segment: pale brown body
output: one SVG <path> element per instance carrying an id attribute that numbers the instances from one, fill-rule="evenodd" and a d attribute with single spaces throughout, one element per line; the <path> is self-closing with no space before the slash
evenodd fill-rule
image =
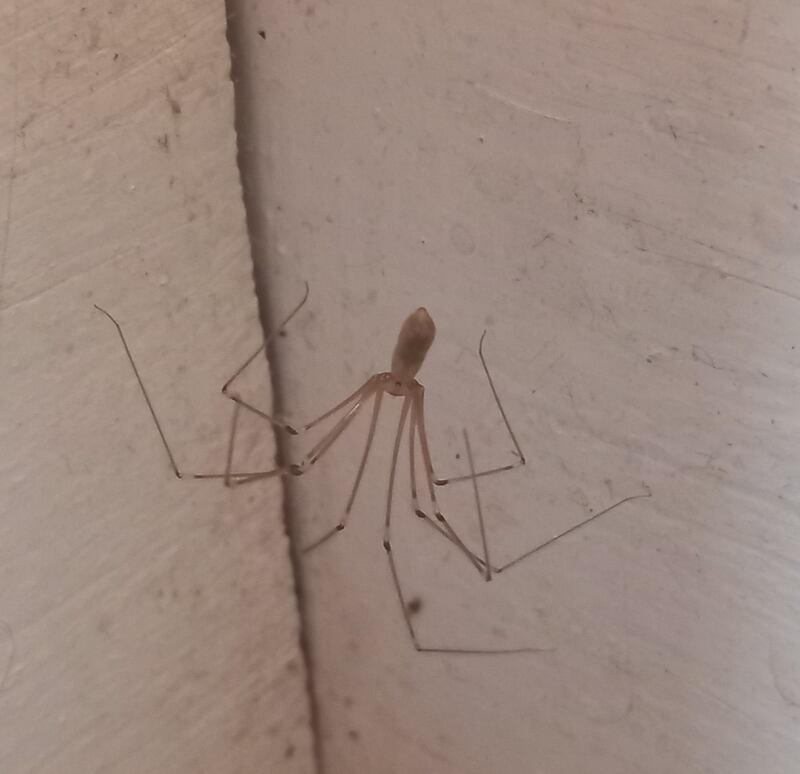
<path id="1" fill-rule="evenodd" d="M 406 318 L 401 327 L 392 357 L 390 374 L 396 385 L 405 386 L 409 384 L 418 384 L 415 379 L 435 338 L 436 329 L 432 319 L 424 307 L 420 307 Z M 399 395 L 403 393 L 392 392 L 393 395 Z"/>

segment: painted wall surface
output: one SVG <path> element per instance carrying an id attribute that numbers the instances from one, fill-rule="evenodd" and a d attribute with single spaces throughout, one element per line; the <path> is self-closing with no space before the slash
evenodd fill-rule
<path id="1" fill-rule="evenodd" d="M 419 378 L 427 387 L 428 432 L 440 475 L 466 473 L 462 428 L 469 429 L 479 468 L 515 459 L 475 351 L 482 331 L 497 388 L 529 463 L 524 469 L 482 480 L 481 491 L 493 561 L 502 562 L 627 496 L 650 489 L 652 496 L 624 504 L 487 583 L 410 509 L 407 452 L 402 451 L 394 505 L 394 554 L 420 639 L 425 645 L 463 647 L 539 646 L 550 652 L 499 656 L 420 655 L 411 647 L 381 542 L 397 400 L 387 399 L 365 480 L 347 529 L 304 559 L 306 602 L 325 772 L 672 773 L 788 774 L 800 756 L 800 407 L 800 332 L 798 84 L 800 21 L 797 3 L 727 0 L 518 2 L 262 2 L 240 3 L 236 20 L 250 108 L 244 174 L 262 202 L 253 226 L 276 320 L 311 283 L 311 298 L 278 347 L 283 406 L 294 423 L 316 416 L 388 363 L 400 322 L 422 304 L 436 320 L 439 334 Z M 366 437 L 367 413 L 291 491 L 299 538 L 307 544 L 339 521 Z M 442 508 L 475 551 L 481 542 L 469 484 L 441 489 Z M 306 437 L 289 446 L 295 460 L 311 445 Z"/>
<path id="2" fill-rule="evenodd" d="M 13 2 L 0 4 L 0 771 L 5 773 L 174 772 L 308 772 L 313 769 L 303 661 L 298 649 L 298 621 L 279 486 L 229 490 L 216 482 L 180 481 L 173 475 L 114 326 L 92 306 L 100 304 L 121 322 L 179 464 L 187 472 L 223 469 L 232 406 L 218 394 L 222 383 L 261 341 L 236 156 L 233 95 L 223 6 L 216 2 Z M 261 467 L 273 464 L 274 439 L 269 428 L 242 427 L 237 461 Z M 261 359 L 253 366 L 251 394 L 264 407 L 270 404 L 268 372 Z"/>

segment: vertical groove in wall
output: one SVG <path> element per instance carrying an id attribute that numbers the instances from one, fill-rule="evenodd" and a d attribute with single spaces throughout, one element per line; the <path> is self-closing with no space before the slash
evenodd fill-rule
<path id="1" fill-rule="evenodd" d="M 237 139 L 237 158 L 241 181 L 253 264 L 253 275 L 262 327 L 266 335 L 276 322 L 263 269 L 269 259 L 268 225 L 263 217 L 265 193 L 257 172 L 258 166 L 251 158 L 255 152 L 255 139 L 258 135 L 254 126 L 250 106 L 257 92 L 252 79 L 253 70 L 248 65 L 243 38 L 246 33 L 242 0 L 226 0 L 227 36 L 231 54 L 231 78 L 234 85 L 235 107 L 235 127 Z M 308 639 L 299 553 L 293 527 L 295 503 L 292 480 L 281 479 L 283 487 L 284 517 L 285 529 L 288 535 L 300 623 L 299 637 L 306 668 L 306 683 L 309 705 L 315 767 L 318 774 L 322 774 L 323 769 L 319 736 L 319 714 L 313 682 L 313 670 Z M 274 412 L 281 416 L 284 404 L 280 378 L 281 367 L 280 356 L 272 344 L 267 353 L 272 391 Z M 277 464 L 282 464 L 286 458 L 286 437 L 275 432 Z"/>

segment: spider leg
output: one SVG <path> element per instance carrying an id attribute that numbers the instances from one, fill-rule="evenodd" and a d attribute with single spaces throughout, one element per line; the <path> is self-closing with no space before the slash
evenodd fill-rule
<path id="1" fill-rule="evenodd" d="M 534 648 L 530 647 L 495 649 L 487 648 L 432 647 L 421 644 L 414 628 L 395 562 L 391 540 L 391 519 L 393 492 L 400 445 L 410 403 L 413 423 L 415 411 L 415 394 L 405 397 L 394 444 L 387 495 L 383 546 L 386 552 L 393 584 L 407 630 L 415 650 L 422 653 L 464 655 L 505 655 L 538 652 L 550 652 L 555 648 Z M 457 540 L 461 546 L 460 541 L 453 531 L 452 537 L 447 533 L 442 533 L 452 541 Z M 410 430 L 409 441 L 411 445 L 412 438 Z M 428 486 L 433 487 L 431 480 Z M 444 525 L 449 526 L 445 520 Z M 475 557 L 469 552 L 470 557 Z"/>
<path id="2" fill-rule="evenodd" d="M 483 351 L 483 345 L 486 334 L 485 329 L 479 341 L 478 354 L 495 402 L 514 448 L 516 458 L 514 462 L 480 471 L 473 474 L 442 478 L 435 478 L 434 483 L 438 486 L 459 482 L 504 472 L 509 471 L 526 464 L 526 458 L 516 437 L 502 403 L 490 372 Z"/>
<path id="3" fill-rule="evenodd" d="M 307 553 L 317 548 L 333 536 L 344 529 L 355 501 L 373 442 L 384 393 L 383 388 L 379 387 L 375 390 L 372 415 L 366 442 L 355 480 L 342 517 L 338 523 L 319 538 L 306 547 L 302 549 L 302 553 Z"/>
<path id="4" fill-rule="evenodd" d="M 194 478 L 205 479 L 224 478 L 233 486 L 273 477 L 288 475 L 301 476 L 323 456 L 350 425 L 359 413 L 365 402 L 379 386 L 379 380 L 375 377 L 370 377 L 350 398 L 352 404 L 344 415 L 314 446 L 303 458 L 300 463 L 291 463 L 268 470 L 249 473 L 217 473 L 195 474 Z M 337 410 L 347 403 L 341 403 L 336 408 Z M 334 411 L 328 411 L 325 416 L 329 416 Z"/>

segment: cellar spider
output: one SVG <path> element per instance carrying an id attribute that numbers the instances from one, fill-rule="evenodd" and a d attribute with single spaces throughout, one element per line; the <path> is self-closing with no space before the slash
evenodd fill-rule
<path id="1" fill-rule="evenodd" d="M 302 554 L 312 551 L 345 529 L 360 487 L 374 438 L 384 396 L 403 398 L 393 447 L 384 514 L 383 544 L 388 560 L 394 588 L 412 644 L 417 651 L 427 653 L 473 654 L 502 654 L 549 651 L 553 648 L 520 647 L 504 649 L 428 647 L 421 644 L 411 620 L 414 605 L 407 603 L 396 567 L 391 539 L 392 506 L 398 459 L 407 423 L 412 511 L 455 547 L 485 581 L 490 581 L 493 574 L 500 574 L 597 518 L 630 501 L 650 495 L 650 491 L 626 497 L 555 535 L 500 566 L 491 565 L 478 482 L 480 478 L 509 471 L 526 464 L 526 459 L 509 421 L 488 367 L 483 349 L 486 330 L 479 339 L 478 354 L 494 400 L 514 449 L 515 461 L 476 472 L 468 432 L 463 432 L 470 474 L 446 478 L 437 477 L 432 461 L 425 422 L 424 387 L 416 378 L 435 337 L 435 324 L 423 306 L 411 313 L 402 324 L 392 358 L 390 371 L 375 374 L 335 406 L 304 425 L 296 426 L 264 412 L 243 399 L 232 387 L 237 379 L 303 307 L 310 290 L 306 283 L 304 296 L 277 328 L 228 380 L 222 388 L 222 394 L 234 403 L 224 472 L 190 474 L 195 479 L 221 479 L 229 487 L 280 476 L 302 476 L 325 455 L 350 426 L 368 402 L 372 401 L 372 411 L 365 444 L 355 478 L 341 518 L 335 525 L 303 549 Z M 281 465 L 265 471 L 233 472 L 232 467 L 237 425 L 242 408 L 293 436 L 301 435 L 343 411 L 342 416 L 299 462 Z M 440 509 L 435 488 L 462 481 L 471 481 L 481 536 L 482 556 L 470 550 Z M 95 305 L 115 326 L 174 473 L 179 479 L 186 476 L 178 466 L 119 323 L 109 312 Z M 433 516 L 420 507 L 417 483 L 417 442 L 419 446 L 426 490 Z"/>

